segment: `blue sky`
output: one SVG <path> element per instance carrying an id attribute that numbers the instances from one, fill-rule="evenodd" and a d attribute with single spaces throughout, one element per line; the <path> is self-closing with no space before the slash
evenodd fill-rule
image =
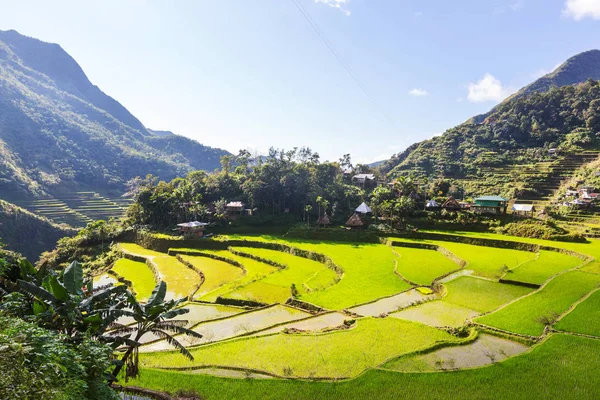
<path id="1" fill-rule="evenodd" d="M 154 0 L 55 1 L 0 0 L 0 30 L 15 29 L 23 34 L 59 44 L 77 60 L 93 83 L 122 103 L 149 128 L 172 131 L 233 152 L 245 147 L 262 153 L 270 146 L 285 148 L 308 145 L 325 159 L 336 159 L 349 152 L 356 162 L 369 162 L 390 156 L 416 141 L 432 137 L 478 113 L 486 111 L 508 94 L 552 69 L 576 53 L 600 47 L 600 0 L 429 0 L 298 0 L 377 104 L 368 97 L 337 60 L 296 7 L 293 0 Z"/>

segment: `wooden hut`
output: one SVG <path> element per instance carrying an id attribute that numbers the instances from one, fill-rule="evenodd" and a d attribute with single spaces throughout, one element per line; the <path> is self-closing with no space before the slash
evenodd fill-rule
<path id="1" fill-rule="evenodd" d="M 324 227 L 332 224 L 326 211 L 318 220 L 317 223 L 318 226 L 322 226 Z"/>
<path id="2" fill-rule="evenodd" d="M 451 196 L 442 204 L 442 208 L 447 210 L 450 211 L 457 211 L 461 209 L 463 209 L 462 208 L 459 202 L 452 196 Z"/>
<path id="3" fill-rule="evenodd" d="M 353 228 L 359 228 L 364 226 L 364 224 L 359 214 L 358 213 L 354 213 L 348 220 L 345 225 L 348 227 Z"/>

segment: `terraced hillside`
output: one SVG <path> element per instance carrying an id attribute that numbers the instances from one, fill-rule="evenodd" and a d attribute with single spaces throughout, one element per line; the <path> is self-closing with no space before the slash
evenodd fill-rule
<path id="1" fill-rule="evenodd" d="M 119 218 L 123 216 L 127 207 L 130 203 L 130 199 L 117 199 L 115 200 L 104 197 L 94 192 L 78 192 L 53 198 L 24 201 L 16 201 L 15 204 L 30 211 L 35 214 L 45 217 L 59 224 L 63 223 L 76 228 L 84 227 L 89 223 L 95 220 L 107 220 L 111 218 Z"/>
<path id="2" fill-rule="evenodd" d="M 529 201 L 539 210 L 552 202 L 557 191 L 563 182 L 569 180 L 578 169 L 598 158 L 600 152 L 595 150 L 587 150 L 579 152 L 555 157 L 548 157 L 543 161 L 525 164 L 519 163 L 500 167 L 484 166 L 480 167 L 478 173 L 456 181 L 465 188 L 468 195 L 495 194 L 499 193 L 506 197 Z"/>
<path id="3" fill-rule="evenodd" d="M 485 366 L 490 373 L 516 362 L 523 367 L 536 353 L 553 350 L 566 334 L 598 335 L 597 323 L 584 316 L 595 312 L 600 284 L 600 264 L 593 258 L 600 257 L 600 243 L 565 243 L 506 237 L 490 234 L 467 234 L 507 241 L 503 248 L 467 243 L 457 235 L 435 236 L 435 240 L 398 238 L 385 244 L 315 242 L 282 238 L 239 236 L 214 240 L 198 240 L 195 247 L 177 248 L 180 241 L 174 239 L 169 253 L 150 250 L 135 244 L 122 243 L 121 247 L 128 255 L 146 258 L 146 263 L 116 263 L 114 270 L 131 281 L 142 298 L 147 296 L 152 280 L 164 279 L 174 297 L 190 293 L 194 300 L 184 305 L 192 311 L 177 318 L 187 320 L 186 326 L 203 336 L 200 340 L 176 334 L 176 339 L 190 348 L 195 360 L 186 359 L 159 337 L 150 335 L 141 339 L 140 360 L 143 367 L 142 377 L 131 382 L 136 385 L 165 389 L 173 383 L 188 388 L 193 384 L 203 394 L 201 382 L 221 382 L 225 387 L 234 388 L 245 384 L 222 379 L 234 377 L 270 379 L 251 382 L 268 390 L 277 386 L 277 378 L 331 379 L 355 378 L 361 381 L 384 371 L 392 382 L 403 377 L 396 372 L 411 373 L 465 370 L 459 373 L 474 374 L 472 369 Z M 342 385 L 328 386 L 328 398 L 346 398 L 339 395 Z M 418 381 L 435 376 L 445 379 L 445 374 L 412 375 Z M 261 397 L 254 387 L 248 396 L 236 392 L 235 398 Z M 554 368 L 565 368 L 567 353 Z M 585 394 L 589 388 L 584 382 L 577 393 Z M 524 242 L 518 246 L 511 246 L 511 241 Z M 142 274 L 134 268 L 148 268 Z M 481 383 L 473 382 L 476 391 Z"/>

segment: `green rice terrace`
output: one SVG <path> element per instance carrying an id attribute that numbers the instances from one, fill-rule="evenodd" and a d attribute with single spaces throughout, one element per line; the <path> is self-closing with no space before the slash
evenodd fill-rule
<path id="1" fill-rule="evenodd" d="M 23 201 L 14 201 L 15 204 L 28 210 L 34 213 L 52 220 L 57 223 L 63 223 L 76 228 L 80 228 L 84 227 L 89 223 L 96 220 L 108 220 L 111 218 L 119 218 L 123 216 L 131 200 L 122 198 L 113 199 L 102 196 L 95 192 L 77 192 L 52 198 Z"/>
<path id="2" fill-rule="evenodd" d="M 209 399 L 289 398 L 294 399 L 323 398 L 331 399 L 396 398 L 402 394 L 440 399 L 461 391 L 464 398 L 546 398 L 548 393 L 560 393 L 562 398 L 594 398 L 600 383 L 594 371 L 599 365 L 597 355 L 600 350 L 600 261 L 600 242 L 570 243 L 527 239 L 491 234 L 427 232 L 416 237 L 390 238 L 379 244 L 316 241 L 267 236 L 232 236 L 197 240 L 157 239 L 163 252 L 124 242 L 118 244 L 122 256 L 109 271 L 95 278 L 95 285 L 127 284 L 141 301 L 147 300 L 158 279 L 167 282 L 169 298 L 188 297 L 189 313 L 178 317 L 203 338 L 175 337 L 190 350 L 193 360 L 184 357 L 159 336 L 144 335 L 140 349 L 141 376 L 126 384 L 162 391 L 197 390 Z"/>

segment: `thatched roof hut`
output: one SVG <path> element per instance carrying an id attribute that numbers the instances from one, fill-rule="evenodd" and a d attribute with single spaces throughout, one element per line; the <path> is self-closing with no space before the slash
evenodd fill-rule
<path id="1" fill-rule="evenodd" d="M 458 210 L 462 208 L 459 202 L 452 196 L 451 196 L 442 204 L 442 208 L 449 210 Z"/>
<path id="2" fill-rule="evenodd" d="M 354 213 L 348 220 L 345 225 L 349 227 L 360 227 L 364 226 L 364 224 L 360 217 L 358 213 Z"/>
<path id="3" fill-rule="evenodd" d="M 317 222 L 317 225 L 323 225 L 323 226 L 327 225 L 331 225 L 331 221 L 326 211 L 324 214 L 324 215 L 319 218 Z"/>

